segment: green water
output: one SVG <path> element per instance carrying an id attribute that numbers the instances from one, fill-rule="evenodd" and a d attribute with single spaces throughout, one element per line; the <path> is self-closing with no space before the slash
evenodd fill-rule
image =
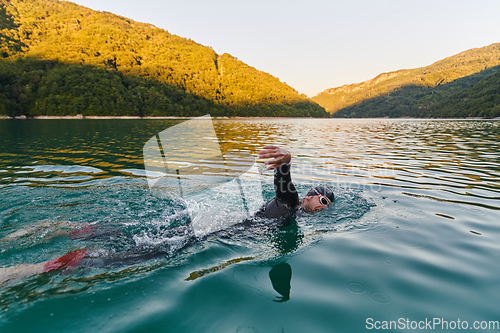
<path id="1" fill-rule="evenodd" d="M 400 325 L 391 331 L 419 331 L 401 325 L 437 320 L 448 321 L 448 329 L 440 324 L 434 327 L 436 331 L 454 331 L 450 325 L 467 323 L 469 329 L 500 320 L 500 149 L 500 121 L 420 120 L 265 119 L 261 120 L 216 120 L 214 125 L 223 150 L 244 149 L 254 154 L 265 144 L 278 144 L 290 150 L 293 156 L 292 176 L 302 197 L 314 183 L 329 184 L 334 190 L 336 199 L 333 207 L 316 215 L 297 218 L 296 223 L 279 230 L 211 237 L 171 256 L 124 267 L 82 267 L 9 281 L 0 287 L 0 332 L 352 332 L 379 331 L 369 323 L 393 321 Z M 136 243 L 151 244 L 161 240 L 161 231 L 178 222 L 179 207 L 150 193 L 144 171 L 142 149 L 148 138 L 182 120 L 0 120 L 0 239 L 0 267 L 39 263 L 81 248 L 90 247 L 104 251 L 122 251 L 124 246 L 119 240 L 101 241 L 72 240 L 65 236 L 55 237 L 58 231 L 92 225 L 118 227 L 133 235 Z M 271 175 L 263 175 L 263 198 L 272 198 Z M 29 231 L 18 238 L 3 238 L 21 230 Z M 482 331 L 499 331 L 491 327 Z"/>

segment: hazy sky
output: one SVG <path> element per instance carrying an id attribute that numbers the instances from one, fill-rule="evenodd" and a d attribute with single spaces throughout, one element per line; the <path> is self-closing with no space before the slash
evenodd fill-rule
<path id="1" fill-rule="evenodd" d="M 347 1 L 325 0 L 203 0 L 133 0 L 76 0 L 78 4 L 97 10 L 107 11 L 142 22 L 150 23 L 173 34 L 191 39 L 203 45 L 212 47 L 217 53 L 229 53 L 249 65 L 269 73 L 311 97 L 326 89 L 369 79 L 381 73 L 406 68 L 421 67 L 468 49 L 500 42 L 500 0 L 351 0 Z"/>

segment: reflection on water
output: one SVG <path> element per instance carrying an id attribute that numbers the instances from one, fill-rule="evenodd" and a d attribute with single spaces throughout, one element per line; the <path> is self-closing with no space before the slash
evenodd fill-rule
<path id="1" fill-rule="evenodd" d="M 293 152 L 292 176 L 301 197 L 316 183 L 328 184 L 334 188 L 336 199 L 333 207 L 314 216 L 302 216 L 289 226 L 276 230 L 255 229 L 250 232 L 221 234 L 197 243 L 174 256 L 116 268 L 80 268 L 62 273 L 56 272 L 25 279 L 0 287 L 0 325 L 2 332 L 70 330 L 80 326 L 84 331 L 145 330 L 157 331 L 167 327 L 173 331 L 236 331 L 246 328 L 259 332 L 276 331 L 363 332 L 366 317 L 382 320 L 433 318 L 479 320 L 494 320 L 500 310 L 499 257 L 500 179 L 500 121 L 431 120 L 255 119 L 251 120 L 214 120 L 214 127 L 220 142 L 222 156 L 241 150 L 253 157 L 264 144 L 277 144 Z M 163 239 L 164 231 L 187 222 L 185 208 L 168 199 L 154 196 L 149 190 L 143 164 L 142 148 L 149 138 L 182 120 L 0 120 L 0 267 L 40 262 L 86 247 L 119 253 L 139 244 L 153 246 Z M 127 236 L 127 242 L 117 239 L 107 242 L 68 238 L 66 234 L 90 226 L 102 226 L 121 229 Z M 272 174 L 251 174 L 262 183 L 262 199 L 269 200 L 273 195 Z M 231 200 L 230 191 L 219 200 Z"/>
<path id="2" fill-rule="evenodd" d="M 291 266 L 286 263 L 280 263 L 274 266 L 273 266 L 269 273 L 269 277 L 272 283 L 274 290 L 280 294 L 276 301 L 277 302 L 287 302 L 290 298 L 291 281 L 292 273 Z"/>
<path id="3" fill-rule="evenodd" d="M 119 174 L 120 168 L 143 169 L 142 147 L 151 136 L 170 126 L 181 122 L 181 120 L 168 120 L 139 122 L 126 120 L 120 121 L 108 120 L 88 120 L 80 122 L 64 120 L 33 121 L 1 120 L 0 125 L 0 134 L 4 148 L 0 153 L 0 158 L 3 166 L 29 166 L 33 164 L 42 165 L 70 165 L 89 166 L 102 170 L 109 174 Z"/>

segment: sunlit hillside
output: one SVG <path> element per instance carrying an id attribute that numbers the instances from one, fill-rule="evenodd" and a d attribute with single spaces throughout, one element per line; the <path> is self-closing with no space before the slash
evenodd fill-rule
<path id="1" fill-rule="evenodd" d="M 111 13 L 95 11 L 66 1 L 48 0 L 0 0 L 0 113 L 12 115 L 23 114 L 32 115 L 49 114 L 58 115 L 78 113 L 100 115 L 195 115 L 210 112 L 217 115 L 262 116 L 328 116 L 324 109 L 272 75 L 256 70 L 228 54 L 219 55 L 212 49 L 190 40 L 173 35 L 166 31 L 146 23 L 140 23 Z"/>
<path id="2" fill-rule="evenodd" d="M 335 117 L 401 117 L 405 116 L 416 117 L 500 117 L 498 95 L 500 87 L 495 79 L 489 77 L 500 71 L 500 42 L 482 48 L 472 49 L 444 59 L 426 67 L 404 70 L 381 74 L 375 78 L 364 82 L 325 90 L 312 99 L 322 106 Z M 457 104 L 459 95 L 469 96 L 469 90 L 474 92 L 473 96 L 463 98 L 470 98 L 468 103 Z M 489 104 L 482 101 L 471 101 L 479 96 L 492 100 Z M 477 91 L 476 85 L 484 88 L 483 93 Z M 497 84 L 494 89 L 488 84 Z M 465 104 L 470 105 L 465 108 Z"/>

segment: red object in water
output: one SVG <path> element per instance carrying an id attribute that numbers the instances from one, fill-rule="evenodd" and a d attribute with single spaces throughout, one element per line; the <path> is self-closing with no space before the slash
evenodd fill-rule
<path id="1" fill-rule="evenodd" d="M 97 226 L 89 226 L 82 229 L 71 232 L 68 236 L 69 238 L 73 240 L 78 239 L 89 237 L 93 235 L 93 230 L 97 228 Z"/>
<path id="2" fill-rule="evenodd" d="M 51 271 L 65 268 L 70 267 L 75 267 L 81 259 L 85 257 L 87 253 L 87 249 L 82 249 L 67 254 L 49 261 L 44 265 L 44 272 L 48 272 Z"/>

